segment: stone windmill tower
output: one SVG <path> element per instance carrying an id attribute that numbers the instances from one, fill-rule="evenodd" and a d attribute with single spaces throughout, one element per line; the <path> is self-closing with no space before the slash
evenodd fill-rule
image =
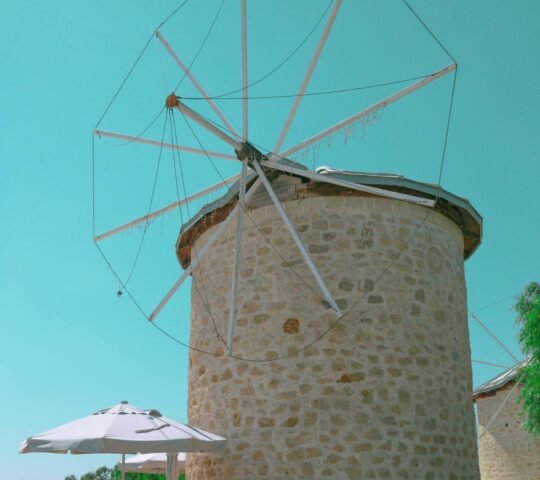
<path id="1" fill-rule="evenodd" d="M 192 277 L 189 385 L 189 422 L 229 438 L 225 456 L 195 455 L 187 459 L 187 474 L 189 479 L 324 478 L 343 479 L 380 478 L 448 478 L 479 479 L 474 418 L 471 403 L 471 369 L 463 263 L 481 243 L 482 220 L 469 202 L 437 186 L 418 182 L 400 176 L 326 170 L 311 171 L 292 160 L 298 152 L 329 137 L 457 69 L 454 62 L 314 136 L 286 150 L 282 148 L 342 3 L 336 0 L 277 142 L 272 149 L 262 149 L 248 135 L 248 90 L 246 0 L 241 0 L 242 54 L 242 132 L 236 132 L 210 96 L 173 51 L 160 32 L 155 34 L 219 118 L 219 124 L 195 111 L 174 93 L 166 97 L 166 109 L 172 119 L 179 111 L 188 124 L 193 121 L 232 148 L 229 154 L 181 145 L 99 130 L 95 134 L 178 151 L 238 161 L 240 173 L 189 197 L 95 237 L 96 242 L 140 224 L 146 229 L 152 219 L 214 191 L 228 189 L 224 197 L 209 205 L 182 227 L 175 250 L 184 272 L 147 318 L 153 322 L 186 279 Z"/>
<path id="2" fill-rule="evenodd" d="M 483 480 L 535 480 L 540 478 L 540 441 L 530 437 L 522 426 L 523 420 L 520 415 L 520 404 L 519 399 L 520 385 L 516 382 L 519 369 L 527 361 L 525 360 L 475 389 L 473 398 L 477 405 L 479 430 L 479 450 L 481 475 Z"/>
<path id="3" fill-rule="evenodd" d="M 285 256 L 282 260 L 251 229 L 243 233 L 244 262 L 240 274 L 247 286 L 239 291 L 233 357 L 227 356 L 225 348 L 213 331 L 225 332 L 235 241 L 235 229 L 226 229 L 193 271 L 194 283 L 204 281 L 206 294 L 192 288 L 191 344 L 193 348 L 216 353 L 215 357 L 193 350 L 190 355 L 189 388 L 189 422 L 229 437 L 227 453 L 222 457 L 198 455 L 188 460 L 189 478 L 435 478 L 479 478 L 473 411 L 471 404 L 471 368 L 463 262 L 480 243 L 481 219 L 468 201 L 441 191 L 435 212 L 425 221 L 426 207 L 293 176 L 277 178 L 272 184 L 329 285 L 341 310 L 348 311 L 361 296 L 364 300 L 323 337 L 300 353 L 276 362 L 251 362 L 252 358 L 271 360 L 302 349 L 328 329 L 337 318 L 317 293 L 284 272 L 284 262 L 300 265 L 302 260 L 269 197 L 262 190 L 248 205 L 248 212 Z M 194 250 L 201 252 L 236 200 L 232 195 L 214 203 L 181 232 L 177 253 L 184 268 L 188 266 Z M 326 172 L 326 176 L 434 199 L 435 187 L 392 175 L 368 175 L 350 172 Z M 377 277 L 408 241 L 408 246 L 383 277 Z M 308 278 L 309 270 L 304 267 L 298 273 Z"/>

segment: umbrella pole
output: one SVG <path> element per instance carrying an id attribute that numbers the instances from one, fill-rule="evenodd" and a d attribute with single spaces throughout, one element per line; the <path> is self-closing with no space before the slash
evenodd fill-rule
<path id="1" fill-rule="evenodd" d="M 125 480 L 125 455 L 123 452 L 122 457 L 122 472 L 121 479 L 124 480 Z"/>

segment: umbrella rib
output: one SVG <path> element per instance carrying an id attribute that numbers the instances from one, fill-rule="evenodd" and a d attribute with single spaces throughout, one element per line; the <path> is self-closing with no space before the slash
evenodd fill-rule
<path id="1" fill-rule="evenodd" d="M 136 430 L 135 433 L 148 433 L 166 428 L 171 426 L 171 424 L 167 423 L 164 424 L 158 427 L 146 429 Z"/>
<path id="2" fill-rule="evenodd" d="M 166 424 L 159 428 L 165 428 L 163 427 L 169 426 L 175 428 L 180 431 L 181 431 L 186 434 L 191 436 L 191 434 L 185 430 L 178 426 L 173 423 L 168 423 L 158 417 L 155 419 L 166 423 Z M 199 430 L 189 425 L 187 425 L 189 428 L 195 431 L 199 434 L 209 439 L 210 440 L 212 440 L 212 438 L 199 431 Z"/>

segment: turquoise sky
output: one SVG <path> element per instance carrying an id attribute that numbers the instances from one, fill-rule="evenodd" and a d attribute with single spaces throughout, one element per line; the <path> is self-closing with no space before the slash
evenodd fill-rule
<path id="1" fill-rule="evenodd" d="M 3 325 L 0 344 L 0 461 L 4 478 L 54 480 L 117 460 L 111 456 L 17 455 L 18 443 L 25 437 L 124 400 L 186 421 L 187 352 L 148 324 L 127 296 L 117 297 L 118 284 L 92 243 L 91 131 L 154 28 L 179 4 L 163 0 L 159 5 L 136 1 L 50 2 L 4 0 L 0 21 L 1 101 L 0 116 L 0 211 L 3 221 L 0 252 L 0 301 Z M 520 358 L 511 300 L 530 280 L 538 280 L 540 224 L 538 113 L 540 109 L 540 41 L 538 1 L 410 1 L 459 62 L 459 74 L 442 185 L 447 189 L 470 200 L 484 218 L 484 244 L 466 264 L 469 306 Z M 309 89 L 313 91 L 340 89 L 409 78 L 434 72 L 451 62 L 399 0 L 345 0 Z M 341 136 L 298 159 L 307 165 L 399 173 L 427 182 L 437 182 L 452 78 L 448 76 L 390 107 L 368 124 L 359 126 L 346 143 Z M 115 148 L 114 141 L 96 140 L 96 233 L 147 212 L 159 149 L 131 145 Z M 300 43 L 328 5 L 327 0 L 249 0 L 250 78 L 255 79 L 269 71 Z M 100 127 L 135 135 L 158 113 L 166 96 L 179 80 L 178 70 L 159 43 L 153 40 L 133 75 Z M 181 219 L 176 211 L 151 225 L 129 286 L 143 308 L 150 310 L 181 272 L 174 257 L 174 241 Z M 225 92 L 240 87 L 239 0 L 227 0 L 192 71 L 212 94 Z M 291 146 L 404 86 L 400 85 L 337 95 L 305 98 L 285 144 Z M 221 0 L 192 0 L 162 30 L 186 64 L 192 61 Z M 289 63 L 252 89 L 251 95 L 295 94 L 321 31 L 322 24 Z M 250 139 L 272 150 L 292 99 L 251 100 Z M 187 283 L 159 319 L 159 325 L 181 340 L 188 341 L 189 287 Z M 105 252 L 125 279 L 141 239 L 140 229 L 103 244 Z M 182 156 L 188 195 L 220 179 L 204 157 Z M 473 358 L 510 366 L 513 361 L 470 319 Z M 170 152 L 166 152 L 159 172 L 154 207 L 176 200 Z M 241 103 L 232 99 L 219 103 L 239 129 Z M 498 373 L 497 368 L 474 365 L 475 386 Z M 180 117 L 176 119 L 181 144 L 198 146 Z M 164 124 L 162 115 L 144 136 L 160 140 Z M 227 152 L 223 145 L 201 132 L 200 138 L 206 148 Z M 236 173 L 235 163 L 215 160 L 221 175 Z M 177 93 L 183 97 L 197 94 L 186 80 Z M 202 101 L 185 102 L 204 113 L 209 111 Z M 193 214 L 200 202 L 182 214 Z"/>

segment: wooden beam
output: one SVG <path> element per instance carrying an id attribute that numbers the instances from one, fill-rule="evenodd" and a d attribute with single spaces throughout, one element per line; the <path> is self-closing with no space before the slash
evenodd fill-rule
<path id="1" fill-rule="evenodd" d="M 176 201 L 166 206 L 147 215 L 142 216 L 132 221 L 96 236 L 95 240 L 99 242 L 107 238 L 152 220 L 166 213 L 203 196 L 233 183 L 239 179 L 241 175 L 235 175 L 202 190 L 197 193 L 179 201 Z"/>
<path id="2" fill-rule="evenodd" d="M 280 150 L 301 102 L 306 89 L 317 64 L 334 22 L 343 0 L 335 0 L 334 5 L 329 18 L 320 39 L 304 78 L 289 114 L 280 134 L 274 149 L 275 152 L 279 152 Z"/>
<path id="3" fill-rule="evenodd" d="M 169 53 L 177 65 L 181 68 L 185 75 L 193 84 L 199 92 L 206 100 L 212 109 L 231 133 L 236 134 L 234 127 L 232 126 L 223 113 L 211 98 L 203 87 L 193 75 L 185 64 L 180 59 L 160 32 L 156 30 L 156 36 Z"/>
<path id="4" fill-rule="evenodd" d="M 272 154 L 269 160 L 275 160 L 280 157 L 291 157 L 299 151 L 337 132 L 379 110 L 393 103 L 407 95 L 444 76 L 455 70 L 456 66 L 454 63 L 446 67 L 384 99 L 340 122 L 331 127 L 285 151 L 278 154 Z"/>
<path id="5" fill-rule="evenodd" d="M 237 160 L 237 156 L 213 151 L 205 151 L 200 149 L 174 144 L 164 143 L 157 141 L 139 137 L 99 130 L 94 130 L 94 134 L 100 137 L 114 138 L 120 140 L 147 145 L 163 148 L 176 150 L 199 155 L 206 156 L 208 155 L 212 157 L 221 158 L 231 160 Z"/>

